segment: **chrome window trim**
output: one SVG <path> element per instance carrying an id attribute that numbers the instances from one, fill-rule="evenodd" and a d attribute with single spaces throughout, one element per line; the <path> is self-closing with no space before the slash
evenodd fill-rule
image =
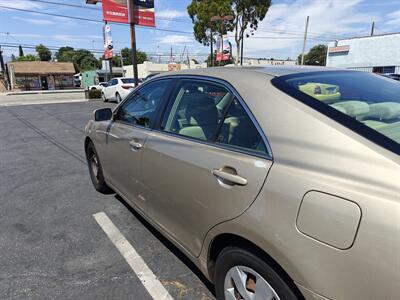
<path id="1" fill-rule="evenodd" d="M 185 75 L 168 75 L 160 77 L 155 78 L 149 81 L 150 82 L 164 78 L 167 79 L 193 79 L 206 81 L 213 82 L 219 84 L 223 86 L 236 97 L 245 110 L 261 137 L 265 145 L 267 152 L 265 155 L 256 153 L 252 151 L 240 150 L 235 147 L 223 144 L 219 144 L 215 142 L 211 142 L 197 139 L 161 130 L 161 128 L 153 128 L 152 130 L 168 135 L 203 144 L 239 153 L 257 157 L 265 159 L 272 161 L 273 157 L 272 149 L 265 134 L 252 113 L 243 99 L 233 86 L 228 82 L 222 79 L 217 78 L 208 76 L 198 75 Z M 167 105 L 171 100 L 170 98 Z"/>

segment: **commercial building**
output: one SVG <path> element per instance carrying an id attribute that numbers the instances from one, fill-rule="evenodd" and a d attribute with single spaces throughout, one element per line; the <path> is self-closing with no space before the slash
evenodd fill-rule
<path id="1" fill-rule="evenodd" d="M 22 62 L 12 62 L 8 64 L 12 91 L 13 90 L 22 90 L 26 91 L 33 90 L 44 90 L 67 89 L 74 88 L 74 78 L 75 70 L 72 63 L 64 62 L 54 62 L 32 61 L 24 61 Z"/>
<path id="2" fill-rule="evenodd" d="M 392 34 L 387 34 L 352 38 L 339 40 L 328 43 L 328 49 L 326 66 L 358 70 L 367 72 L 384 73 L 393 73 L 400 74 L 400 33 L 394 33 Z"/>
<path id="3" fill-rule="evenodd" d="M 148 75 L 161 73 L 171 71 L 190 69 L 207 68 L 207 63 L 198 64 L 197 65 L 195 61 L 191 60 L 190 65 L 181 63 L 168 63 L 170 64 L 154 63 L 146 60 L 143 64 L 138 64 L 138 77 L 142 79 L 147 77 Z M 133 69 L 132 65 L 128 66 L 123 66 L 125 77 L 133 77 Z"/>

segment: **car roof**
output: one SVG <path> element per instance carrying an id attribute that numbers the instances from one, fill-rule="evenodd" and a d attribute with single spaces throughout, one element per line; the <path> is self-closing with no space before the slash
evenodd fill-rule
<path id="1" fill-rule="evenodd" d="M 259 74 L 263 74 L 268 75 L 272 77 L 277 77 L 292 74 L 299 74 L 309 72 L 316 72 L 339 71 L 352 71 L 350 70 L 342 69 L 318 66 L 256 66 L 242 67 L 239 66 L 235 67 L 218 67 L 197 69 L 193 69 L 169 72 L 161 73 L 153 78 L 160 78 L 165 76 L 178 75 L 188 75 L 211 76 L 215 76 L 220 78 L 236 76 L 241 77 L 250 75 L 250 77 L 253 72 L 254 75 Z"/>

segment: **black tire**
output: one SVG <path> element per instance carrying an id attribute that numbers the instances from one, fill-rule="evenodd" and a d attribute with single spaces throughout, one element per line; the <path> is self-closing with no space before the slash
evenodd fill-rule
<path id="1" fill-rule="evenodd" d="M 225 300 L 224 289 L 225 277 L 230 269 L 236 266 L 243 266 L 252 269 L 262 276 L 273 289 L 279 297 L 280 299 L 289 300 L 297 300 L 304 299 L 300 293 L 296 289 L 293 282 L 291 282 L 283 275 L 272 266 L 272 262 L 267 263 L 270 259 L 263 255 L 249 249 L 245 250 L 238 247 L 231 246 L 222 250 L 217 259 L 216 263 L 214 280 L 217 298 L 219 300 Z"/>
<path id="2" fill-rule="evenodd" d="M 117 103 L 123 102 L 122 101 L 122 99 L 120 95 L 118 94 L 120 93 L 116 93 L 116 99 Z"/>
<path id="3" fill-rule="evenodd" d="M 103 102 L 108 102 L 108 100 L 103 92 L 102 95 Z"/>
<path id="4" fill-rule="evenodd" d="M 106 184 L 106 183 L 104 179 L 102 167 L 96 151 L 94 146 L 92 142 L 89 142 L 87 146 L 86 153 L 87 161 L 91 180 L 95 189 L 99 192 L 103 194 L 111 194 L 115 192 Z M 97 164 L 97 167 L 93 166 Z M 97 168 L 97 171 L 95 171 L 95 168 Z"/>

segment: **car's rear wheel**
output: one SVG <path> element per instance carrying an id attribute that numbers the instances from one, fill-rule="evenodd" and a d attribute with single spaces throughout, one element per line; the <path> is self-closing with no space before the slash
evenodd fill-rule
<path id="1" fill-rule="evenodd" d="M 108 100 L 105 95 L 106 94 L 102 93 L 102 98 L 103 102 L 108 102 Z"/>
<path id="2" fill-rule="evenodd" d="M 120 97 L 119 93 L 116 94 L 116 99 L 117 103 L 120 103 L 122 100 L 121 95 Z"/>
<path id="3" fill-rule="evenodd" d="M 113 190 L 107 185 L 105 181 L 101 164 L 94 146 L 92 142 L 89 142 L 87 146 L 86 153 L 89 170 L 92 183 L 96 190 L 101 193 L 105 194 L 109 194 L 113 193 Z"/>
<path id="4" fill-rule="evenodd" d="M 215 287 L 218 300 L 262 299 L 269 300 L 295 300 L 302 299 L 290 286 L 280 273 L 267 263 L 265 258 L 253 252 L 236 247 L 227 247 L 222 251 L 218 257 L 215 270 Z"/>

